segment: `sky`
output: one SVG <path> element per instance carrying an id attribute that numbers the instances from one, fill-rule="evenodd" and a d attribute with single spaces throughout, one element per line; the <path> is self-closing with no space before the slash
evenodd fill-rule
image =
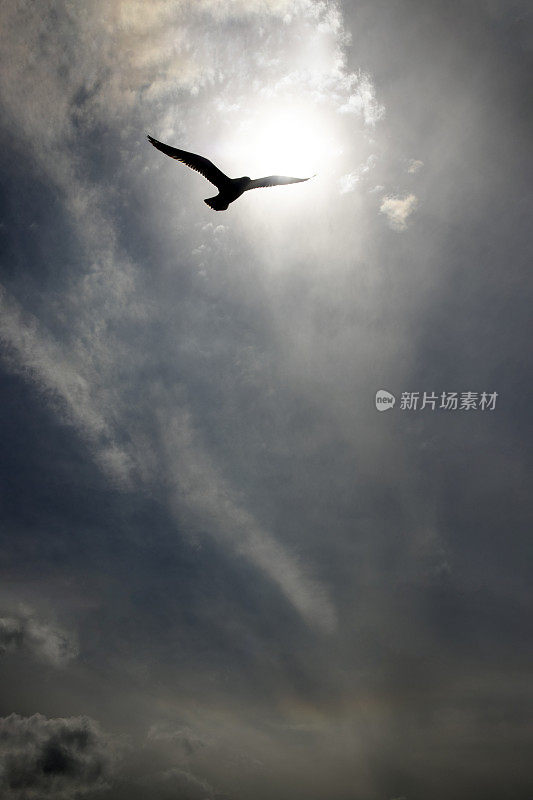
<path id="1" fill-rule="evenodd" d="M 348 3 L 310 0 L 85 0 L 2 0 L 0 59 L 1 272 L 0 279 L 0 509 L 0 790 L 5 800 L 323 800 L 527 800 L 532 797 L 531 484 L 530 342 L 531 169 L 533 28 L 530 4 L 519 0 L 354 0 Z M 201 176 L 152 148 L 145 135 L 208 157 L 231 176 L 317 175 L 306 183 L 248 192 L 222 213 L 201 202 L 215 191 Z M 382 390 L 395 398 L 385 409 L 375 399 Z"/>

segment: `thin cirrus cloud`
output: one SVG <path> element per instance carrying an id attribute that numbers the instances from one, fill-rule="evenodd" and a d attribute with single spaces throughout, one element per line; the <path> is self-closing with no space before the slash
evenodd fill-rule
<path id="1" fill-rule="evenodd" d="M 182 504 L 196 520 L 237 552 L 247 558 L 279 586 L 287 598 L 310 624 L 329 631 L 335 624 L 335 614 L 325 591 L 306 576 L 288 551 L 257 524 L 250 513 L 233 499 L 231 489 L 204 449 L 199 445 L 187 412 L 177 406 L 173 391 L 158 395 L 157 414 L 168 450 L 165 459 L 167 475 L 160 476 L 161 467 L 155 464 L 153 473 L 145 458 L 146 450 L 144 439 L 137 441 L 131 433 L 128 443 L 119 447 L 116 443 L 118 432 L 113 429 L 120 408 L 115 399 L 112 411 L 106 402 L 110 386 L 95 381 L 91 383 L 75 370 L 72 361 L 90 370 L 94 369 L 94 352 L 84 354 L 79 343 L 76 357 L 69 361 L 61 354 L 53 341 L 38 332 L 38 324 L 32 319 L 22 320 L 19 308 L 8 298 L 4 297 L 4 312 L 0 334 L 9 357 L 10 369 L 32 375 L 35 383 L 66 421 L 74 425 L 87 439 L 92 448 L 97 462 L 119 486 L 130 487 L 139 479 L 151 484 L 158 479 L 171 480 L 174 487 L 170 507 L 179 515 Z"/>

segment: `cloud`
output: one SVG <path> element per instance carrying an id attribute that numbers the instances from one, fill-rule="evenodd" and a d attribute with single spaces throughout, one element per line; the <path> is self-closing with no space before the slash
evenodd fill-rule
<path id="1" fill-rule="evenodd" d="M 425 163 L 420 160 L 411 159 L 408 164 L 407 171 L 410 174 L 415 174 L 421 170 Z"/>
<path id="2" fill-rule="evenodd" d="M 216 17 L 221 16 L 237 17 L 252 15 L 261 15 L 270 14 L 280 16 L 287 20 L 288 15 L 296 14 L 309 9 L 315 4 L 314 0 L 200 0 L 198 5 L 203 11 L 207 11 Z"/>
<path id="3" fill-rule="evenodd" d="M 165 724 L 160 723 L 151 725 L 147 733 L 147 740 L 154 741 L 170 742 L 175 745 L 183 757 L 188 758 L 199 749 L 206 746 L 206 741 L 189 728 L 178 728 Z"/>
<path id="4" fill-rule="evenodd" d="M 463 94 L 473 80 L 490 86 L 491 69 L 473 47 L 455 59 L 457 39 L 484 24 L 455 22 L 458 37 L 440 35 L 430 7 L 417 16 L 354 8 L 353 32 L 361 40 L 343 61 L 341 16 L 318 14 L 333 4 L 276 4 L 276 14 L 261 14 L 261 2 L 207 3 L 46 3 L 6 4 L 21 24 L 6 30 L 1 46 L 9 51 L 1 75 L 8 172 L 13 176 L 3 232 L 8 240 L 2 320 L 10 365 L 30 386 L 7 377 L 7 389 L 29 404 L 3 420 L 23 469 L 8 476 L 24 486 L 20 550 L 29 580 L 55 582 L 68 605 L 75 591 L 93 601 L 80 616 L 91 651 L 81 672 L 46 672 L 46 682 L 27 693 L 52 708 L 91 702 L 125 731 L 137 730 L 145 746 L 168 760 L 138 767 L 155 775 L 135 795 L 145 800 L 157 783 L 210 794 L 180 771 L 156 777 L 192 740 L 159 730 L 145 742 L 146 723 L 174 708 L 188 726 L 227 743 L 223 757 L 201 747 L 190 757 L 191 772 L 248 794 L 267 793 L 307 797 L 350 793 L 356 780 L 362 797 L 398 795 L 397 764 L 412 786 L 445 772 L 463 789 L 455 768 L 472 744 L 488 785 L 492 752 L 501 747 L 500 707 L 524 708 L 517 647 L 521 608 L 484 605 L 492 555 L 478 559 L 479 548 L 494 547 L 499 535 L 481 536 L 496 514 L 489 498 L 513 496 L 494 467 L 494 492 L 486 492 L 487 446 L 510 463 L 513 449 L 496 417 L 481 421 L 464 476 L 450 419 L 428 417 L 392 430 L 370 408 L 377 381 L 393 390 L 417 388 L 429 359 L 444 389 L 476 365 L 485 372 L 522 349 L 513 329 L 512 292 L 502 292 L 498 262 L 506 241 L 526 252 L 515 213 L 477 271 L 476 247 L 492 233 L 469 223 L 493 218 L 487 199 L 528 196 L 509 162 L 522 160 L 521 137 L 502 162 L 483 149 L 489 135 L 499 147 L 513 128 L 486 125 L 486 112 L 509 92 Z M 323 121 L 328 162 L 300 194 L 250 195 L 221 218 L 193 201 L 202 180 L 141 145 L 145 123 L 216 160 L 245 124 L 252 150 L 261 117 L 298 98 Z M 398 167 L 408 185 L 406 151 L 439 165 L 440 181 L 425 188 L 432 224 L 405 247 L 392 248 L 387 224 L 408 225 L 407 188 L 396 184 Z M 369 131 L 379 114 L 379 100 L 354 73 L 356 59 L 376 66 L 391 109 L 385 124 Z M 440 580 L 435 542 L 422 545 L 420 533 L 436 520 L 435 538 L 446 541 L 460 569 Z M 520 594 L 523 577 L 494 558 L 494 593 Z M 369 151 L 381 159 L 363 188 L 386 187 L 339 198 L 339 178 L 353 192 Z M 505 345 L 483 362 L 483 347 L 495 344 L 487 320 L 506 320 Z M 25 547 L 50 510 L 60 517 L 42 546 Z M 498 626 L 509 638 L 509 681 L 484 673 L 503 663 Z M 21 431 L 45 402 L 41 437 L 24 441 Z M 5 631 L 5 647 L 18 648 L 23 632 L 11 613 Z M 524 752 L 509 714 L 505 740 L 509 751 Z M 114 485 L 132 492 L 121 496 L 86 463 L 91 454 Z M 522 774 L 504 754 L 496 770 L 521 782 Z M 443 723 L 466 699 L 481 712 Z M 26 226 L 33 214 L 50 223 L 39 237 Z M 241 752 L 256 762 L 246 777 L 236 759 Z M 330 630 L 337 611 L 339 632 L 324 641 L 314 628 Z M 59 483 L 66 457 L 73 479 Z M 459 174 L 468 182 L 469 194 L 457 191 Z M 427 759 L 411 759 L 423 740 Z M 380 786 L 365 786 L 365 767 Z M 472 605 L 459 583 L 474 587 Z M 293 726 L 273 733 L 276 719 Z M 382 154 L 395 149 L 394 169 Z M 460 293 L 450 274 L 465 277 Z M 304 113 L 309 139 L 317 132 Z M 25 232 L 15 240 L 19 213 Z M 525 285 L 513 271 L 511 287 Z M 16 159 L 19 137 L 26 157 Z M 39 488 L 30 496 L 28 474 Z M 53 194 L 53 213 L 42 209 Z"/>
<path id="5" fill-rule="evenodd" d="M 187 127 L 186 96 L 212 93 L 220 116 L 249 104 L 252 73 L 254 92 L 272 96 L 290 86 L 322 103 L 333 105 L 340 113 L 361 117 L 370 127 L 384 116 L 384 107 L 378 102 L 370 74 L 348 71 L 343 47 L 348 39 L 338 5 L 314 0 L 202 0 L 196 2 L 156 0 L 148 8 L 137 0 L 90 0 L 81 10 L 50 1 L 41 6 L 42 17 L 16 5 L 6 10 L 4 26 L 8 33 L 0 51 L 0 92 L 7 117 L 16 122 L 19 136 L 30 136 L 38 145 L 33 156 L 44 162 L 50 159 L 50 149 L 72 144 L 80 132 L 94 130 L 103 122 L 122 120 L 133 111 L 135 124 L 157 123 L 162 136 Z M 317 48 L 312 70 L 302 55 L 302 42 L 306 40 Z M 248 26 L 248 54 L 240 53 L 239 24 Z M 54 19 L 54 25 L 43 26 L 42 18 Z M 22 108 L 19 101 L 22 91 L 27 100 Z M 175 111 L 179 100 L 179 124 Z M 47 118 L 45 131 L 41 121 Z"/>
<path id="6" fill-rule="evenodd" d="M 143 800 L 148 796 L 155 797 L 159 800 L 202 800 L 215 800 L 220 796 L 208 782 L 196 776 L 189 771 L 177 768 L 171 768 L 160 772 L 148 775 L 134 782 L 124 782 L 125 795 L 129 798 Z"/>
<path id="7" fill-rule="evenodd" d="M 341 194 L 352 192 L 355 190 L 357 183 L 359 183 L 363 177 L 367 176 L 371 169 L 375 166 L 377 159 L 375 155 L 371 154 L 358 168 L 349 173 L 342 176 L 339 181 Z"/>
<path id="8" fill-rule="evenodd" d="M 289 601 L 302 615 L 308 623 L 324 631 L 332 631 L 336 624 L 336 613 L 327 593 L 307 572 L 289 550 L 276 540 L 269 531 L 260 525 L 242 502 L 238 502 L 234 492 L 222 473 L 201 444 L 191 424 L 190 414 L 182 409 L 179 413 L 175 408 L 174 413 L 161 418 L 161 424 L 165 429 L 165 445 L 168 449 L 166 461 L 172 481 L 171 506 L 177 517 L 184 514 L 187 508 L 193 525 L 201 524 L 219 540 L 228 544 L 235 553 L 246 558 L 263 572 L 278 586 Z"/>
<path id="9" fill-rule="evenodd" d="M 370 75 L 363 73 L 358 73 L 356 85 L 356 90 L 350 94 L 348 98 L 338 109 L 339 113 L 344 114 L 354 114 L 363 118 L 366 125 L 373 126 L 385 116 L 385 107 L 377 100 L 374 86 Z"/>
<path id="10" fill-rule="evenodd" d="M 90 791 L 106 788 L 113 761 L 113 752 L 108 739 L 93 720 L 86 717 L 47 718 L 39 713 L 27 718 L 13 714 L 0 720 L 0 786 L 4 800 L 69 800 L 83 795 Z"/>
<path id="11" fill-rule="evenodd" d="M 396 231 L 403 231 L 407 229 L 407 221 L 409 217 L 415 210 L 418 204 L 418 200 L 414 194 L 410 194 L 402 197 L 390 195 L 383 198 L 380 208 L 380 212 L 388 218 L 389 226 Z"/>
<path id="12" fill-rule="evenodd" d="M 226 479 L 199 441 L 189 413 L 179 400 L 180 392 L 171 386 L 152 390 L 153 397 L 145 399 L 156 408 L 155 416 L 164 432 L 162 450 L 154 464 L 145 456 L 153 450 L 144 433 L 132 430 L 119 447 L 116 441 L 128 415 L 127 396 L 115 390 L 112 406 L 109 397 L 113 382 L 112 351 L 105 349 L 99 371 L 95 366 L 99 359 L 99 333 L 87 332 L 85 341 L 77 341 L 77 354 L 66 353 L 42 330 L 35 319 L 23 313 L 13 299 L 0 291 L 0 305 L 3 309 L 0 338 L 6 345 L 6 363 L 16 372 L 29 375 L 65 420 L 76 427 L 87 439 L 93 449 L 96 460 L 114 482 L 129 488 L 138 480 L 154 486 L 158 481 L 171 482 L 171 508 L 177 519 L 186 512 L 194 523 L 205 527 L 210 534 L 225 541 L 233 551 L 247 558 L 279 586 L 286 597 L 310 623 L 326 631 L 335 627 L 335 612 L 327 594 L 310 578 L 282 544 L 260 526 L 242 503 L 238 503 Z M 97 305 L 88 322 L 99 330 L 105 327 L 100 300 L 100 286 L 98 286 Z M 126 357 L 134 367 L 137 362 L 136 356 L 130 352 Z M 87 308 L 91 307 L 94 298 L 86 291 Z"/>
<path id="13" fill-rule="evenodd" d="M 91 399 L 94 388 L 76 369 L 72 358 L 61 345 L 43 331 L 37 319 L 32 315 L 25 312 L 12 296 L 0 285 L 0 307 L 2 311 L 0 326 L 0 340 L 4 346 L 3 359 L 15 371 L 21 369 L 53 403 L 61 399 L 62 409 L 68 420 L 78 427 L 89 437 L 93 438 L 107 432 L 107 424 L 100 410 L 96 409 Z"/>
<path id="14" fill-rule="evenodd" d="M 287 15 L 312 13 L 317 4 L 307 0 L 199 0 L 193 4 L 182 0 L 170 3 L 165 0 L 156 0 L 148 7 L 137 0 L 89 0 L 82 9 L 73 9 L 63 2 L 46 2 L 41 6 L 42 18 L 21 6 L 5 7 L 4 25 L 13 35 L 1 44 L 0 58 L 3 64 L 0 88 L 8 113 L 24 117 L 22 130 L 41 129 L 41 139 L 45 149 L 70 133 L 81 123 L 92 125 L 102 113 L 113 117 L 136 104 L 140 98 L 152 102 L 174 94 L 177 88 L 201 88 L 217 80 L 218 71 L 210 44 L 212 27 L 248 17 L 284 19 Z M 21 86 L 30 100 L 22 110 L 19 100 Z M 32 52 L 33 59 L 26 59 L 26 48 Z M 41 125 L 44 118 L 49 121 L 45 131 Z M 24 41 L 16 35 L 24 29 Z M 55 21 L 43 24 L 42 19 Z M 51 41 L 56 47 L 47 48 Z"/>
<path id="15" fill-rule="evenodd" d="M 17 650 L 26 650 L 42 662 L 47 662 L 57 667 L 63 666 L 78 655 L 78 650 L 72 636 L 56 625 L 38 619 L 30 615 L 10 616 L 0 617 L 0 654 Z"/>
<path id="16" fill-rule="evenodd" d="M 192 107 L 210 107 L 209 92 L 238 104 L 251 98 L 250 69 L 258 95 L 291 101 L 295 96 L 324 104 L 338 122 L 337 110 L 346 105 L 367 123 L 373 116 L 374 93 L 368 76 L 349 72 L 339 45 L 344 41 L 340 16 L 322 3 L 296 2 L 204 3 L 192 10 L 190 4 L 155 3 L 147 14 L 137 2 L 91 3 L 81 12 L 71 10 L 46 32 L 47 48 L 43 48 L 41 15 L 12 10 L 7 21 L 12 34 L 4 42 L 4 65 L 0 86 L 6 110 L 29 145 L 28 151 L 61 194 L 78 239 L 84 269 L 71 275 L 61 291 L 61 303 L 47 306 L 48 318 L 30 312 L 11 293 L 0 287 L 1 320 L 0 336 L 5 346 L 4 358 L 11 369 L 30 380 L 61 419 L 74 426 L 88 444 L 95 459 L 115 486 L 124 489 L 169 485 L 170 506 L 177 520 L 186 515 L 208 534 L 225 543 L 232 553 L 246 558 L 272 580 L 307 622 L 325 631 L 335 627 L 335 611 L 327 593 L 297 556 L 283 542 L 283 532 L 274 533 L 258 522 L 203 440 L 187 407 L 175 368 L 176 353 L 157 355 L 167 359 L 158 385 L 145 386 L 141 377 L 153 355 L 143 355 L 145 326 L 157 324 L 162 297 L 145 297 L 141 270 L 121 245 L 113 217 L 106 212 L 114 198 L 107 184 L 90 179 L 80 168 L 78 137 L 100 123 L 110 126 L 118 114 L 126 124 L 131 107 L 138 105 L 139 119 L 153 118 L 159 129 L 174 129 L 178 106 L 181 125 L 195 126 Z M 262 27 L 250 25 L 250 56 L 235 58 L 235 31 L 230 20 L 251 14 L 261 15 Z M 301 68 L 303 32 L 321 49 L 313 70 Z M 32 64 L 15 43 L 23 26 L 27 47 L 38 53 L 41 79 L 37 82 Z M 76 42 L 76 53 L 66 53 L 66 70 L 56 61 L 62 42 Z M 180 92 L 195 88 L 206 95 L 189 107 Z M 46 106 L 55 109 L 42 142 L 41 131 Z M 132 390 L 135 394 L 140 417 L 130 426 Z M 225 226 L 212 227 L 216 240 L 226 239 Z M 212 123 L 217 130 L 227 112 L 221 110 Z M 17 86 L 27 93 L 27 102 L 21 108 Z M 154 433 L 153 416 L 161 429 Z"/>
<path id="17" fill-rule="evenodd" d="M 359 176 L 357 171 L 353 171 L 344 175 L 339 179 L 340 193 L 343 194 L 349 193 L 354 191 L 359 180 Z"/>

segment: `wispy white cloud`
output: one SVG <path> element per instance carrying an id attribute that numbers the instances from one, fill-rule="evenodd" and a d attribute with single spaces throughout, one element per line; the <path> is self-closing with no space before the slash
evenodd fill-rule
<path id="1" fill-rule="evenodd" d="M 362 178 L 366 177 L 375 165 L 377 158 L 375 155 L 371 154 L 364 163 L 351 172 L 341 176 L 339 181 L 341 194 L 349 193 L 355 190 L 356 186 L 360 182 Z"/>
<path id="2" fill-rule="evenodd" d="M 374 86 L 370 76 L 365 73 L 358 73 L 354 92 L 350 93 L 346 101 L 337 110 L 342 114 L 354 114 L 362 117 L 366 125 L 373 126 L 385 116 L 385 107 L 377 100 Z"/>

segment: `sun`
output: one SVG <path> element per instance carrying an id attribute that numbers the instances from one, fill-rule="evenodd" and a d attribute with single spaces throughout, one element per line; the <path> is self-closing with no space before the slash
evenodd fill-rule
<path id="1" fill-rule="evenodd" d="M 248 175 L 252 178 L 270 174 L 280 174 L 298 177 L 307 177 L 325 170 L 330 162 L 341 151 L 336 128 L 328 119 L 327 115 L 321 114 L 311 108 L 295 105 L 291 108 L 288 104 L 282 110 L 270 108 L 258 110 L 250 114 L 242 121 L 230 146 L 230 155 L 236 163 L 240 162 Z"/>

